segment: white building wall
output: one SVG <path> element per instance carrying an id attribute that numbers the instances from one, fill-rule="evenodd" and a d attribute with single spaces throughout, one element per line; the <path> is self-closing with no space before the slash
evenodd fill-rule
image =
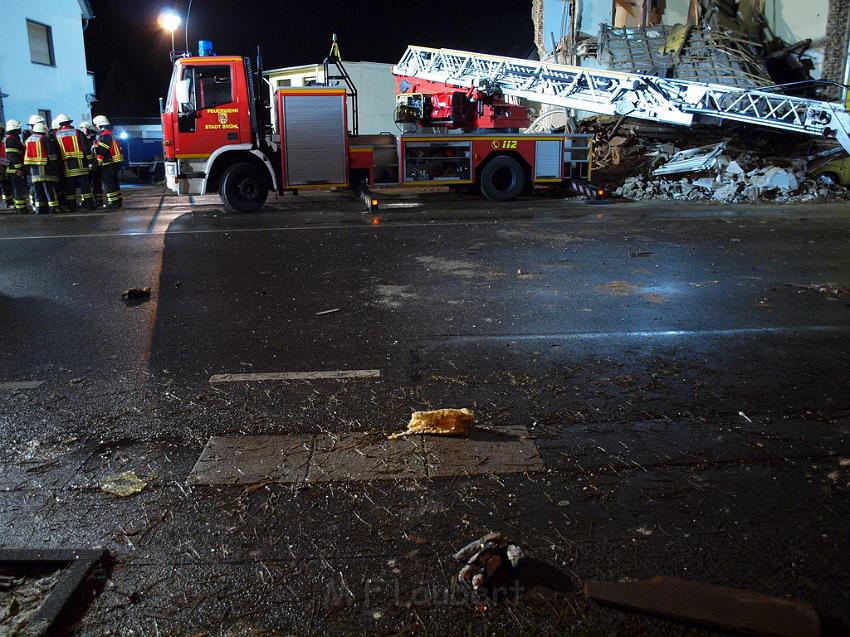
<path id="1" fill-rule="evenodd" d="M 0 56 L 0 92 L 9 95 L 2 100 L 5 119 L 15 118 L 25 123 L 29 116 L 39 110 L 50 110 L 53 116 L 63 112 L 74 118 L 76 122 L 91 118 L 91 111 L 85 95 L 92 92 L 92 82 L 87 72 L 81 6 L 78 0 L 3 0 L 3 52 Z M 55 67 L 31 63 L 27 23 L 28 19 L 51 27 L 52 33 Z"/>
<path id="2" fill-rule="evenodd" d="M 358 91 L 359 127 L 359 134 L 396 133 L 400 131 L 394 121 L 395 97 L 395 83 L 390 64 L 367 62 L 345 62 L 344 65 Z M 315 79 L 320 85 L 325 82 L 323 65 L 291 67 L 266 72 L 270 86 L 270 94 L 273 98 L 281 80 L 288 79 L 293 87 L 304 86 L 307 79 Z M 330 72 L 332 76 L 337 74 L 335 66 L 331 65 Z"/>

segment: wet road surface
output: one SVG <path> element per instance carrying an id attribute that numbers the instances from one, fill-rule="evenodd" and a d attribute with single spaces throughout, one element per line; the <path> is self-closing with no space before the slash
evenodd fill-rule
<path id="1" fill-rule="evenodd" d="M 9 547 L 104 546 L 116 552 L 109 584 L 82 621 L 83 634 L 211 634 L 379 632 L 564 633 L 681 634 L 681 625 L 585 604 L 579 590 L 585 578 L 640 579 L 666 574 L 812 601 L 832 627 L 848 621 L 847 557 L 850 553 L 850 300 L 838 287 L 850 284 L 850 220 L 843 206 L 756 207 L 655 204 L 596 206 L 554 199 L 526 200 L 503 206 L 436 193 L 390 197 L 376 218 L 363 216 L 354 200 L 332 194 L 282 198 L 257 215 L 227 216 L 213 197 L 187 201 L 140 188 L 120 213 L 67 215 L 53 218 L 0 216 L 0 430 L 7 443 L 0 452 L 0 545 Z M 473 407 L 483 427 L 525 426 L 546 463 L 544 472 L 464 477 L 222 487 L 186 485 L 187 476 L 210 436 L 390 432 L 402 429 L 413 409 Z M 490 529 L 505 530 L 531 557 L 520 599 L 483 610 L 455 586 L 451 552 Z M 379 369 L 380 378 L 209 383 L 213 375 Z M 124 500 L 98 490 L 105 477 L 130 469 L 154 479 L 142 494 Z M 124 288 L 151 286 L 151 301 L 128 307 L 119 297 Z"/>

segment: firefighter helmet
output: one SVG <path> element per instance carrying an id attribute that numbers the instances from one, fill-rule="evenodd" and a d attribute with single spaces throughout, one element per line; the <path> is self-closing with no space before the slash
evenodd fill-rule
<path id="1" fill-rule="evenodd" d="M 51 129 L 56 130 L 60 128 L 60 125 L 57 118 L 54 118 L 51 123 L 50 126 Z"/>
<path id="2" fill-rule="evenodd" d="M 71 117 L 63 113 L 58 114 L 54 121 L 61 125 L 66 123 L 70 124 L 73 120 Z"/>
<path id="3" fill-rule="evenodd" d="M 47 126 L 45 122 L 41 121 L 36 123 L 32 125 L 32 131 L 35 133 L 47 133 Z"/>
<path id="4" fill-rule="evenodd" d="M 11 119 L 7 121 L 5 127 L 7 132 L 12 132 L 21 130 L 21 123 L 17 120 Z"/>
<path id="5" fill-rule="evenodd" d="M 109 126 L 111 125 L 109 120 L 106 116 L 102 115 L 97 115 L 99 116 L 94 117 L 92 121 L 95 126 L 100 127 Z"/>
<path id="6" fill-rule="evenodd" d="M 87 121 L 81 121 L 78 128 L 82 131 L 92 130 L 94 128 L 92 123 Z"/>
<path id="7" fill-rule="evenodd" d="M 42 123 L 46 123 L 45 117 L 40 114 L 33 114 L 29 117 L 28 124 L 31 127 L 37 123 L 41 122 Z"/>

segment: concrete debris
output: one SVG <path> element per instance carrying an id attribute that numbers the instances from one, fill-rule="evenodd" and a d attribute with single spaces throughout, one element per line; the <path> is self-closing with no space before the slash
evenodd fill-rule
<path id="1" fill-rule="evenodd" d="M 776 166 L 743 153 L 733 157 L 719 153 L 720 144 L 709 149 L 705 147 L 676 153 L 671 160 L 653 171 L 654 177 L 640 175 L 627 178 L 621 186 L 613 191 L 615 195 L 634 200 L 662 199 L 673 200 L 709 200 L 725 203 L 753 203 L 761 201 L 790 202 L 804 202 L 819 199 L 848 200 L 850 196 L 847 189 L 839 185 L 831 185 L 809 177 L 802 162 L 788 162 L 788 167 Z M 661 144 L 653 151 L 644 153 L 649 157 L 663 156 L 668 150 L 669 144 Z M 695 175 L 677 179 L 670 175 L 690 169 Z"/>
<path id="2" fill-rule="evenodd" d="M 815 637 L 821 634 L 821 620 L 815 608 L 809 603 L 781 597 L 773 597 L 753 592 L 664 576 L 656 576 L 649 580 L 632 582 L 591 581 L 585 582 L 584 593 L 587 598 L 601 603 L 745 634 L 778 636 Z"/>
<path id="3" fill-rule="evenodd" d="M 473 590 L 486 589 L 495 582 L 504 581 L 509 578 L 523 557 L 522 548 L 508 541 L 505 535 L 500 532 L 491 532 L 468 544 L 452 556 L 456 561 L 465 562 L 458 575 L 458 580 L 471 586 Z"/>
<path id="4" fill-rule="evenodd" d="M 389 439 L 395 439 L 409 435 L 429 434 L 451 436 L 468 436 L 474 419 L 474 413 L 468 408 L 461 409 L 443 409 L 428 411 L 417 411 L 412 414 L 407 430 L 388 436 Z"/>
<path id="5" fill-rule="evenodd" d="M 653 176 L 708 170 L 717 166 L 721 155 L 726 148 L 726 143 L 722 142 L 715 145 L 684 150 L 676 153 L 664 164 L 653 171 Z"/>

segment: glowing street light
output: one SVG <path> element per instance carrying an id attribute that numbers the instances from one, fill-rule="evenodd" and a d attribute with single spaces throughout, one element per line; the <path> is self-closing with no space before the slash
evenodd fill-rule
<path id="1" fill-rule="evenodd" d="M 166 9 L 161 12 L 158 17 L 158 24 L 162 29 L 171 33 L 172 45 L 172 54 L 175 52 L 175 31 L 180 27 L 182 20 L 179 14 L 172 10 Z"/>

